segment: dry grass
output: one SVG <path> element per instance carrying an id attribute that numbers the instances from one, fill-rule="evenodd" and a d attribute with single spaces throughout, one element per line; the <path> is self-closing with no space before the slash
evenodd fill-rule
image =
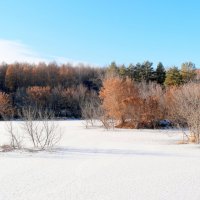
<path id="1" fill-rule="evenodd" d="M 0 149 L 1 152 L 9 152 L 14 150 L 14 148 L 10 145 L 5 144 L 1 146 Z"/>

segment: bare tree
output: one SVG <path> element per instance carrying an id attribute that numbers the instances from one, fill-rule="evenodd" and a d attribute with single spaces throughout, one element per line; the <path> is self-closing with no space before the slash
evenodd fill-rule
<path id="1" fill-rule="evenodd" d="M 85 125 L 87 129 L 90 126 L 94 126 L 96 121 L 98 121 L 100 120 L 102 115 L 102 111 L 101 106 L 100 99 L 95 91 L 91 91 L 89 95 L 80 103 L 82 118 L 85 119 Z"/>
<path id="2" fill-rule="evenodd" d="M 180 127 L 188 127 L 190 132 L 190 136 L 188 137 L 189 141 L 193 141 L 197 143 L 199 143 L 200 129 L 200 88 L 198 83 L 189 83 L 175 89 L 171 93 L 171 102 L 169 101 L 168 109 L 169 111 L 169 115 L 174 122 Z"/>
<path id="3" fill-rule="evenodd" d="M 29 140 L 32 144 L 34 148 L 43 149 L 49 148 L 54 146 L 55 144 L 59 142 L 61 138 L 61 134 L 58 130 L 58 125 L 55 121 L 51 120 L 54 118 L 54 113 L 46 110 L 42 111 L 43 110 L 38 110 L 34 108 L 29 107 L 27 108 L 23 108 L 21 112 L 21 116 L 23 120 L 22 124 L 22 128 L 24 131 Z"/>
<path id="4" fill-rule="evenodd" d="M 160 120 L 165 119 L 166 115 L 166 108 L 164 99 L 165 95 L 165 92 L 161 85 L 154 82 L 151 82 L 147 83 L 144 81 L 143 81 L 137 85 L 139 91 L 139 95 L 141 99 L 142 98 L 144 103 L 143 103 L 142 107 L 143 109 L 142 114 L 144 119 L 145 117 L 147 122 L 148 120 L 153 126 L 155 128 Z"/>
<path id="5" fill-rule="evenodd" d="M 39 117 L 42 128 L 41 127 L 42 132 L 41 132 L 39 140 L 40 148 L 43 149 L 55 146 L 60 140 L 62 136 L 61 131 L 60 133 L 58 122 L 57 124 L 55 120 L 54 122 L 54 113 L 46 110 L 44 111 L 39 111 Z"/>
<path id="6" fill-rule="evenodd" d="M 15 126 L 14 125 L 14 112 L 15 111 L 11 110 L 9 116 L 5 113 L 2 116 L 5 122 L 4 125 L 5 125 L 5 129 L 7 132 L 9 137 L 9 141 L 10 143 L 11 144 L 7 145 L 13 149 L 21 149 L 22 147 L 23 138 L 23 134 L 19 134 L 18 132 L 18 128 Z"/>
<path id="7" fill-rule="evenodd" d="M 39 145 L 41 131 L 39 129 L 39 121 L 36 121 L 37 117 L 37 111 L 31 107 L 25 107 L 27 108 L 22 108 L 21 112 L 19 114 L 23 120 L 22 125 L 22 129 L 24 130 L 25 134 L 33 145 L 34 148 L 38 147 Z"/>

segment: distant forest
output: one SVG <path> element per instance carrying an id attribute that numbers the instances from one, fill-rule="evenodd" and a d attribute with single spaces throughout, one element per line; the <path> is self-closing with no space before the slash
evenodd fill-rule
<path id="1" fill-rule="evenodd" d="M 35 64 L 21 63 L 8 64 L 4 63 L 0 64 L 0 114 L 2 119 L 3 116 L 19 118 L 19 114 L 20 110 L 27 107 L 38 108 L 46 110 L 52 110 L 57 118 L 83 118 L 82 108 L 85 103 L 94 99 L 100 101 L 99 94 L 103 84 L 104 80 L 110 77 L 118 76 L 122 79 L 128 78 L 138 83 L 143 82 L 147 83 L 154 82 L 164 88 L 171 86 L 178 86 L 193 80 L 198 80 L 198 71 L 192 62 L 184 62 L 180 68 L 175 66 L 166 69 L 161 62 L 153 69 L 153 63 L 148 61 L 134 65 L 131 64 L 127 66 L 123 65 L 117 65 L 114 61 L 108 67 L 96 67 L 80 64 L 75 66 L 68 64 L 59 65 L 55 63 L 46 64 L 44 63 Z"/>

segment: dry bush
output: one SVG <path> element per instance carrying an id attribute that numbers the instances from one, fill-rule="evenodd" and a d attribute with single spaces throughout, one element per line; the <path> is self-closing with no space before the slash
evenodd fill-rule
<path id="1" fill-rule="evenodd" d="M 162 119 L 165 119 L 166 115 L 166 111 L 164 97 L 165 92 L 161 86 L 161 85 L 158 84 L 153 82 L 145 83 L 147 82 L 142 82 L 138 84 L 139 96 L 142 100 L 143 101 L 141 110 L 142 120 L 141 120 L 144 125 L 147 124 L 147 129 L 149 125 L 151 128 L 156 128 L 154 127 L 158 126 L 158 122 Z"/>
<path id="2" fill-rule="evenodd" d="M 100 120 L 101 120 L 103 114 L 102 113 L 101 103 L 99 98 L 96 92 L 95 91 L 91 91 L 85 99 L 80 103 L 81 109 L 82 118 L 85 120 L 85 125 L 87 129 L 89 126 L 93 126 Z"/>
<path id="3" fill-rule="evenodd" d="M 25 108 L 23 108 L 19 114 L 23 120 L 20 124 L 21 124 L 20 130 L 16 128 L 18 127 L 14 126 L 13 119 L 9 119 L 11 120 L 5 122 L 6 129 L 8 134 L 9 134 L 10 142 L 9 146 L 13 149 L 19 149 L 23 148 L 22 144 L 25 138 L 29 140 L 31 145 L 33 148 L 41 150 L 53 147 L 54 146 L 60 141 L 61 137 L 61 131 L 60 133 L 58 129 L 59 127 L 56 121 L 51 120 L 54 118 L 54 113 L 46 110 L 39 110 L 29 107 Z"/>
<path id="4" fill-rule="evenodd" d="M 40 149 L 50 148 L 56 145 L 61 139 L 62 135 L 59 129 L 59 126 L 57 122 L 52 120 L 54 120 L 54 113 L 47 110 L 44 111 L 39 111 L 38 113 L 40 121 L 42 127 L 42 131 L 39 144 L 40 144 Z"/>
<path id="5" fill-rule="evenodd" d="M 19 135 L 18 130 L 14 125 L 12 117 L 9 121 L 5 121 L 5 127 L 7 132 L 9 136 L 10 142 L 9 146 L 13 148 L 11 149 L 20 149 L 22 148 L 23 138 L 24 140 L 23 135 L 24 134 L 20 134 Z"/>
<path id="6" fill-rule="evenodd" d="M 166 94 L 167 98 L 166 104 L 168 108 L 168 114 L 172 121 L 180 127 L 185 128 L 183 127 L 188 127 L 190 131 L 190 135 L 187 139 L 191 142 L 194 141 L 199 144 L 200 124 L 200 87 L 198 83 L 189 83 L 177 88 L 170 88 Z"/>
<path id="7" fill-rule="evenodd" d="M 23 120 L 22 124 L 22 128 L 24 131 L 24 133 L 27 137 L 31 143 L 34 148 L 40 149 L 44 149 L 52 147 L 59 142 L 61 138 L 61 134 L 58 130 L 58 125 L 55 121 L 51 120 L 54 118 L 54 113 L 46 110 L 39 110 L 30 107 L 26 108 L 23 108 L 21 112 L 21 116 Z"/>
<path id="8" fill-rule="evenodd" d="M 0 147 L 0 152 L 9 152 L 14 150 L 14 148 L 10 145 L 5 144 L 1 146 Z"/>

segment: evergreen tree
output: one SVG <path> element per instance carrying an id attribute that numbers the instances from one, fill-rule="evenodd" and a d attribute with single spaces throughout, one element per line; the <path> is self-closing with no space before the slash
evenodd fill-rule
<path id="1" fill-rule="evenodd" d="M 126 65 L 123 65 L 119 67 L 119 75 L 124 78 L 127 76 L 127 70 L 125 66 Z"/>
<path id="2" fill-rule="evenodd" d="M 142 80 L 141 73 L 141 64 L 139 63 L 137 63 L 134 70 L 134 80 L 138 82 L 140 82 Z"/>
<path id="3" fill-rule="evenodd" d="M 107 69 L 107 74 L 114 75 L 120 74 L 119 73 L 119 69 L 115 62 L 112 62 Z"/>
<path id="4" fill-rule="evenodd" d="M 162 84 L 164 83 L 166 76 L 166 72 L 164 67 L 162 63 L 160 62 L 159 62 L 156 69 L 156 79 L 157 83 Z"/>
<path id="5" fill-rule="evenodd" d="M 132 64 L 130 64 L 127 69 L 127 73 L 128 77 L 132 80 L 134 79 L 135 71 L 135 66 Z"/>
<path id="6" fill-rule="evenodd" d="M 181 84 L 182 82 L 182 77 L 179 69 L 177 69 L 179 68 L 175 66 L 171 68 L 166 72 L 166 76 L 165 83 L 164 81 L 165 86 L 170 86 L 174 85 L 177 86 Z"/>
<path id="7" fill-rule="evenodd" d="M 154 70 L 153 72 L 153 68 L 152 65 L 154 64 L 148 61 L 145 61 L 141 66 L 140 70 L 139 71 L 140 81 L 144 80 L 144 81 L 148 82 L 152 80 L 153 78 Z"/>

